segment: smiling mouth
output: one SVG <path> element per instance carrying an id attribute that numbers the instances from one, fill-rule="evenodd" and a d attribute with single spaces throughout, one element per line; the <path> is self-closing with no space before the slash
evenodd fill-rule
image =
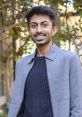
<path id="1" fill-rule="evenodd" d="M 34 35 L 36 39 L 36 41 L 43 41 L 46 35 L 47 34 L 40 33 L 38 33 Z"/>
<path id="2" fill-rule="evenodd" d="M 37 35 L 39 36 L 35 36 L 41 38 L 45 36 L 43 35 Z"/>
<path id="3" fill-rule="evenodd" d="M 35 37 L 41 37 L 46 36 L 46 34 L 36 34 Z"/>
<path id="4" fill-rule="evenodd" d="M 45 36 L 38 36 L 35 38 L 39 41 L 43 40 Z"/>
<path id="5" fill-rule="evenodd" d="M 39 40 L 43 40 L 43 38 L 47 35 L 36 35 L 36 38 Z"/>

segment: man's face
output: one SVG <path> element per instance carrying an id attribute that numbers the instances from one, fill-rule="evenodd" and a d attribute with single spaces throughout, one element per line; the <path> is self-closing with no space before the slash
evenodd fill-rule
<path id="1" fill-rule="evenodd" d="M 36 44 L 37 45 L 44 45 L 51 42 L 52 41 L 52 37 L 56 31 L 55 27 L 52 26 L 52 22 L 50 18 L 48 17 L 50 16 L 44 15 L 33 15 L 30 21 L 29 28 L 29 33 L 32 39 Z"/>

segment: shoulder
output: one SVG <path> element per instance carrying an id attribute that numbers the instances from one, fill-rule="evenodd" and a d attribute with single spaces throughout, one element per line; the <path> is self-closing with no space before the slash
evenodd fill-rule
<path id="1" fill-rule="evenodd" d="M 67 50 L 62 49 L 57 46 L 58 45 L 53 44 L 54 49 L 53 47 L 54 54 L 55 52 L 58 56 L 58 57 L 62 58 L 66 58 L 71 59 L 76 58 L 78 55 L 74 52 Z"/>
<path id="2" fill-rule="evenodd" d="M 59 55 L 67 60 L 71 63 L 74 64 L 72 63 L 76 64 L 78 62 L 80 65 L 80 59 L 78 55 L 74 52 L 66 50 L 60 49 Z"/>
<path id="3" fill-rule="evenodd" d="M 22 65 L 30 62 L 32 59 L 34 55 L 35 54 L 31 54 L 26 56 L 25 56 L 18 60 L 16 63 L 17 67 L 19 65 Z"/>
<path id="4" fill-rule="evenodd" d="M 76 53 L 68 50 L 60 49 L 59 54 L 62 56 L 66 57 L 70 59 L 77 58 L 78 56 Z"/>

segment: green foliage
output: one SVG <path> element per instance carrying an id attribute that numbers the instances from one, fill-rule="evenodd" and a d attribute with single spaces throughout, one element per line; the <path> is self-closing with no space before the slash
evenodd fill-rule
<path id="1" fill-rule="evenodd" d="M 16 43 L 16 42 L 19 38 L 22 42 L 23 40 L 23 43 L 19 49 L 15 54 L 16 55 L 13 55 L 13 51 L 16 51 L 12 49 L 15 47 L 16 47 L 16 45 L 12 47 L 9 53 L 9 50 L 6 54 L 6 56 L 11 56 L 16 57 L 16 59 L 22 56 L 23 53 L 24 55 L 26 51 L 27 53 L 27 44 L 29 40 L 29 37 L 27 33 L 26 33 L 28 29 L 27 23 L 25 17 L 26 13 L 30 10 L 29 9 L 35 5 L 36 5 L 37 2 L 33 3 L 33 0 L 22 0 L 14 1 L 14 2 L 13 4 L 12 0 L 0 0 L 0 7 L 2 14 L 3 15 L 5 13 L 6 14 L 5 21 L 2 21 L 2 19 L 0 19 L 0 27 L 6 26 L 9 27 L 7 31 L 7 35 L 12 38 L 12 45 L 14 41 L 15 45 Z M 79 23 L 79 28 L 75 26 L 69 27 L 67 29 L 67 25 L 65 21 L 67 17 L 66 16 L 66 12 L 64 15 L 64 21 L 61 20 L 61 18 L 62 10 L 59 9 L 59 5 L 61 5 L 65 7 L 66 8 L 68 7 L 66 6 L 69 2 L 70 5 L 70 1 L 68 0 L 44 0 L 45 4 L 50 5 L 50 6 L 55 8 L 58 20 L 59 24 L 58 25 L 59 29 L 57 33 L 53 38 L 55 41 L 56 43 L 56 41 L 60 43 L 60 40 L 65 41 L 70 38 L 72 38 L 74 34 L 80 30 L 82 31 L 82 28 L 80 24 L 80 20 L 78 23 Z M 72 3 L 77 12 L 76 15 L 79 15 L 82 19 L 82 13 L 81 0 L 73 0 L 73 3 Z M 18 23 L 19 24 L 15 25 L 16 23 L 17 21 Z M 41 0 L 39 0 L 38 5 L 40 1 Z M 77 23 L 74 25 L 78 25 Z M 3 8 L 4 10 L 4 13 L 3 12 Z M 13 24 L 14 26 L 12 26 Z"/>

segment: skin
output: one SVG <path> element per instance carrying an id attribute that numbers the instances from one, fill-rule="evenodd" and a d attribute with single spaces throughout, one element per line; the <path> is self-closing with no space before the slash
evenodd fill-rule
<path id="1" fill-rule="evenodd" d="M 33 15 L 30 20 L 29 29 L 29 33 L 32 39 L 35 43 L 38 51 L 38 55 L 41 56 L 45 56 L 43 55 L 47 54 L 48 51 L 52 44 L 52 36 L 54 36 L 54 35 L 57 31 L 57 27 L 52 25 L 52 22 L 49 16 L 45 15 L 40 15 L 42 14 L 38 15 Z"/>

